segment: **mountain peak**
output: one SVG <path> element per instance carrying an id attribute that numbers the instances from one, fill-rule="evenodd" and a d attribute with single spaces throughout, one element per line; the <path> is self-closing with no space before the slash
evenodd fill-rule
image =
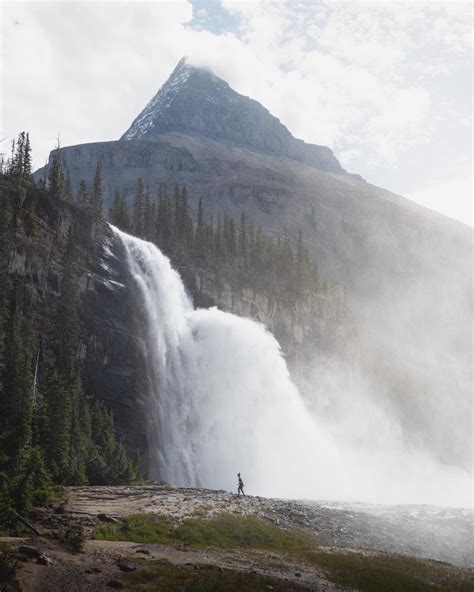
<path id="1" fill-rule="evenodd" d="M 203 73 L 207 73 L 208 75 L 212 75 L 211 71 L 204 68 L 193 65 L 187 56 L 183 56 L 177 64 L 167 80 L 165 84 L 159 91 L 159 92 L 163 89 L 166 84 L 172 83 L 176 84 L 180 82 L 188 79 L 191 74 L 199 71 Z"/>
<path id="2" fill-rule="evenodd" d="M 345 172 L 329 148 L 305 143 L 293 137 L 286 127 L 264 107 L 258 102 L 235 91 L 223 80 L 207 69 L 192 65 L 187 57 L 182 57 L 168 79 L 146 106 L 120 140 L 134 140 L 138 139 L 157 140 L 163 133 L 176 132 L 208 138 L 229 144 L 241 146 L 257 152 L 296 159 L 321 170 L 340 174 Z"/>

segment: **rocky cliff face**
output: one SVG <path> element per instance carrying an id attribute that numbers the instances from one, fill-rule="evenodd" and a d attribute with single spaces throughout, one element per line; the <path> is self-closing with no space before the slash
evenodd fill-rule
<path id="1" fill-rule="evenodd" d="M 146 437 L 140 402 L 144 392 L 140 383 L 141 346 L 139 333 L 134 328 L 133 309 L 122 260 L 112 252 L 112 233 L 105 223 L 97 221 L 89 214 L 71 203 L 52 199 L 47 192 L 31 188 L 24 193 L 2 184 L 0 188 L 1 199 L 10 201 L 16 222 L 16 229 L 10 252 L 1 255 L 8 257 L 8 272 L 20 287 L 23 301 L 31 303 L 35 312 L 35 322 L 40 338 L 39 351 L 40 373 L 54 362 L 48 359 L 54 339 L 55 315 L 62 296 L 62 282 L 67 262 L 66 252 L 71 248 L 78 267 L 79 317 L 80 342 L 77 354 L 81 367 L 84 387 L 89 395 L 104 400 L 113 412 L 118 431 L 130 451 L 146 449 Z M 35 226 L 29 229 L 22 223 L 22 210 L 33 206 L 35 213 Z"/>
<path id="2" fill-rule="evenodd" d="M 305 384 L 306 376 L 304 370 L 306 366 L 321 367 L 329 360 L 347 366 L 349 374 L 353 365 L 359 342 L 356 325 L 345 304 L 343 290 L 334 287 L 330 296 L 319 294 L 306 294 L 304 298 L 289 304 L 263 293 L 255 292 L 250 289 L 237 289 L 222 281 L 218 281 L 210 274 L 200 273 L 190 282 L 187 277 L 186 270 L 181 270 L 182 277 L 188 284 L 196 305 L 200 307 L 216 306 L 220 309 L 240 316 L 250 318 L 264 325 L 276 336 L 289 366 L 293 379 L 306 391 Z"/>

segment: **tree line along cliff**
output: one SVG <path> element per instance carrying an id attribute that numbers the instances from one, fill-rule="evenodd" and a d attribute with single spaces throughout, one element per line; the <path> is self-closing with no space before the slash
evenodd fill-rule
<path id="1" fill-rule="evenodd" d="M 87 251 L 79 247 L 84 239 L 92 250 L 98 223 L 91 215 L 69 206 L 65 211 L 50 192 L 36 188 L 31 180 L 29 140 L 26 134 L 21 134 L 10 159 L 0 177 L 0 502 L 2 518 L 8 519 L 14 510 L 28 512 L 32 506 L 48 502 L 55 485 L 109 484 L 129 482 L 137 478 L 136 463 L 126 451 L 115 427 L 112 413 L 100 398 L 92 395 L 85 388 L 81 358 L 81 330 L 80 281 L 81 271 L 87 263 Z"/>
<path id="2" fill-rule="evenodd" d="M 301 231 L 294 246 L 287 233 L 274 239 L 263 232 L 261 226 L 255 226 L 242 210 L 239 221 L 228 215 L 207 216 L 200 197 L 195 222 L 191 216 L 186 186 L 175 185 L 171 190 L 164 182 L 156 188 L 150 188 L 141 178 L 137 178 L 131 208 L 121 191 L 116 191 L 108 215 L 110 222 L 122 230 L 154 243 L 169 257 L 175 266 L 193 271 L 193 280 L 188 287 L 199 304 L 199 288 L 196 284 L 196 278 L 203 273 L 211 274 L 217 282 L 228 281 L 234 290 L 249 288 L 255 291 L 270 294 L 287 304 L 297 301 L 309 293 L 319 293 L 337 300 L 342 315 L 343 307 L 342 289 L 322 276 L 304 243 Z M 77 188 L 72 187 L 68 168 L 62 161 L 60 148 L 53 152 L 48 175 L 39 180 L 39 186 L 48 187 L 53 196 L 74 202 L 98 217 L 105 216 L 100 159 L 96 165 L 95 173 L 92 180 L 81 179 Z M 190 275 L 185 278 L 189 284 Z"/>

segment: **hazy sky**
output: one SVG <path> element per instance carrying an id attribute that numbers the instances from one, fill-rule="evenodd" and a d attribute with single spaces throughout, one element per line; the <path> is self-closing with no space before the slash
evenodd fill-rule
<path id="1" fill-rule="evenodd" d="M 2 87 L 1 132 L 3 151 L 7 152 L 10 139 L 22 130 L 30 131 L 36 166 L 42 166 L 59 132 L 63 145 L 117 139 L 168 76 L 183 54 L 198 64 L 209 66 L 236 90 L 261 102 L 297 136 L 307 141 L 330 146 L 345 168 L 375 183 L 467 223 L 472 223 L 472 129 L 472 7 L 470 3 L 432 3 L 281 1 L 236 2 L 231 0 L 177 0 L 165 2 L 2 2 Z"/>

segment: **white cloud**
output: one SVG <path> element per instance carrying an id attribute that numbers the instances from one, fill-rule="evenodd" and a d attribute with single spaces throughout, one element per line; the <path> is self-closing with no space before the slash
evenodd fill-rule
<path id="1" fill-rule="evenodd" d="M 239 35 L 230 32 L 218 35 L 189 27 L 193 12 L 190 1 L 177 0 L 170 2 L 10 3 L 3 6 L 2 89 L 2 136 L 13 136 L 23 128 L 31 132 L 37 166 L 42 164 L 60 131 L 64 145 L 118 138 L 161 85 L 182 55 L 189 55 L 195 63 L 210 66 L 238 91 L 259 100 L 298 137 L 334 148 L 347 167 L 370 176 L 370 170 L 393 170 L 402 156 L 429 143 L 435 128 L 448 119 L 461 128 L 465 113 L 456 118 L 457 97 L 440 100 L 433 92 L 433 84 L 440 84 L 443 76 L 449 77 L 459 65 L 468 63 L 470 42 L 470 7 L 440 3 L 278 2 L 271 1 L 239 2 L 221 1 L 223 7 L 241 20 Z M 427 163 L 425 178 L 433 174 Z M 211 19 L 212 4 L 205 10 Z"/>
<path id="2" fill-rule="evenodd" d="M 424 206 L 442 213 L 450 217 L 469 225 L 474 225 L 472 198 L 473 178 L 471 168 L 467 166 L 462 170 L 458 171 L 455 175 L 429 182 L 427 187 L 422 187 L 405 196 Z"/>

